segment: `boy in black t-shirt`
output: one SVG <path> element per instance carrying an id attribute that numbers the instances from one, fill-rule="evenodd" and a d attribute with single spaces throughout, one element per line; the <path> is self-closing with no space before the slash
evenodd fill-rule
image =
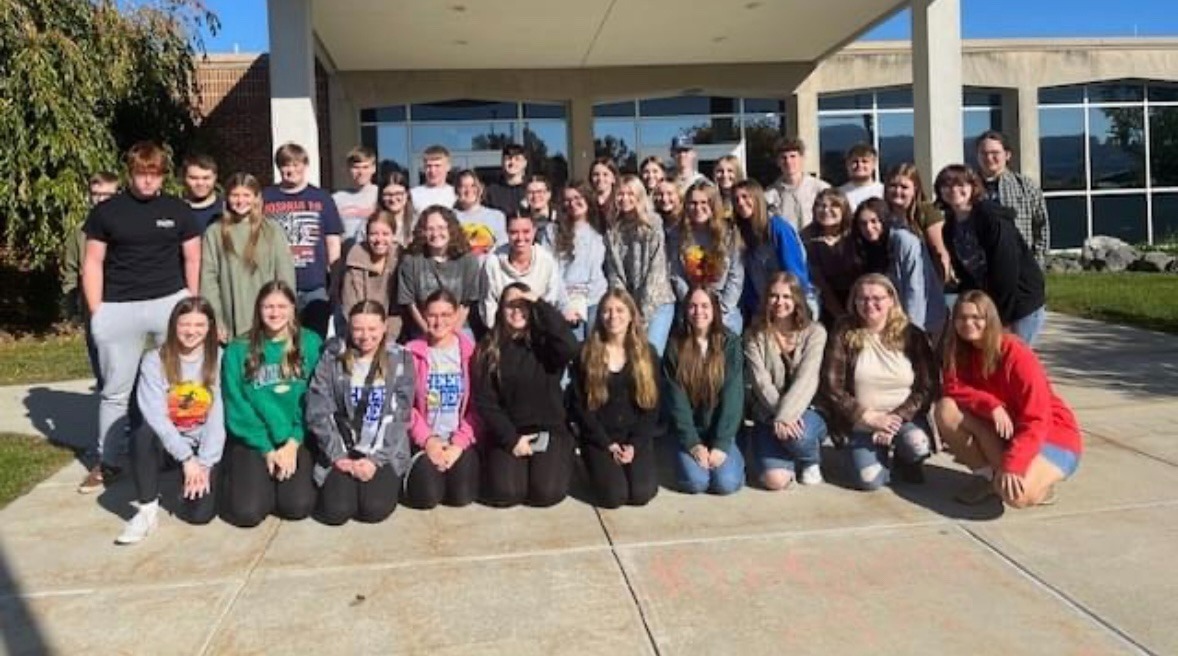
<path id="1" fill-rule="evenodd" d="M 328 289 L 328 272 L 341 253 L 342 222 L 335 203 L 327 192 L 309 183 L 307 179 L 308 155 L 304 148 L 295 143 L 287 143 L 278 148 L 274 158 L 281 175 L 281 184 L 264 188 L 262 196 L 264 214 L 282 227 L 288 242 L 295 268 L 300 323 L 325 337 L 331 313 Z"/>
<path id="2" fill-rule="evenodd" d="M 224 201 L 216 192 L 218 168 L 214 159 L 207 155 L 197 154 L 186 157 L 182 164 L 184 194 L 183 199 L 190 207 L 202 231 L 207 229 L 210 224 L 221 216 L 224 211 Z"/>
<path id="3" fill-rule="evenodd" d="M 129 180 L 128 189 L 93 207 L 83 228 L 86 235 L 82 282 L 85 301 L 90 317 L 90 329 L 97 349 L 102 381 L 96 450 L 90 454 L 98 459 L 77 491 L 84 493 L 95 492 L 119 471 L 114 461 L 125 441 L 128 405 L 146 339 L 150 335 L 158 345 L 164 339 L 170 314 L 177 301 L 198 292 L 201 231 L 188 205 L 180 199 L 160 192 L 170 166 L 168 154 L 157 144 L 142 141 L 129 150 L 126 157 Z"/>

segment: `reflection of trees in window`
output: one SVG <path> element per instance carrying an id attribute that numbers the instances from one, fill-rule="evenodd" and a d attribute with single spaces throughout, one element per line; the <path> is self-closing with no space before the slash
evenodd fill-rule
<path id="1" fill-rule="evenodd" d="M 636 152 L 632 150 L 625 140 L 613 135 L 608 135 L 594 140 L 595 157 L 608 157 L 612 159 L 621 171 L 632 173 L 637 171 L 638 162 Z"/>
<path id="2" fill-rule="evenodd" d="M 770 185 L 779 175 L 779 170 L 774 155 L 776 144 L 781 138 L 784 133 L 780 118 L 763 117 L 754 119 L 746 119 L 745 132 L 745 145 L 747 172 L 748 177 L 756 180 L 763 185 Z"/>
<path id="3" fill-rule="evenodd" d="M 471 150 L 489 150 L 500 151 L 503 147 L 512 142 L 512 135 L 509 133 L 497 133 L 493 129 L 486 134 L 473 137 L 471 143 Z"/>
<path id="4" fill-rule="evenodd" d="M 1144 133 L 1144 112 L 1141 106 L 1129 107 L 1109 107 L 1099 109 L 1109 124 L 1104 136 L 1094 134 L 1091 148 L 1093 188 L 1119 188 L 1144 186 L 1144 160 L 1145 156 Z"/>
<path id="5" fill-rule="evenodd" d="M 1174 107 L 1152 108 L 1150 118 L 1150 147 L 1152 184 L 1160 186 L 1178 186 L 1178 108 Z"/>

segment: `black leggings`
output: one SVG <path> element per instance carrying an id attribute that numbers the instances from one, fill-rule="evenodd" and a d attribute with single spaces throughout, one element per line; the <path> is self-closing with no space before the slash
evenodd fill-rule
<path id="1" fill-rule="evenodd" d="M 483 496 L 485 504 L 498 507 L 509 507 L 525 503 L 532 506 L 545 507 L 559 503 L 567 496 L 574 458 L 572 437 L 563 429 L 550 431 L 549 446 L 545 452 L 525 457 L 515 457 L 511 451 L 515 444 L 504 447 L 494 445 L 487 448 L 484 455 L 486 462 L 485 469 L 486 479 Z"/>
<path id="2" fill-rule="evenodd" d="M 634 458 L 628 465 L 621 465 L 616 462 L 609 450 L 587 443 L 582 445 L 581 456 L 586 466 L 597 503 L 602 508 L 617 508 L 623 505 L 643 506 L 657 495 L 658 487 L 656 457 L 652 439 L 644 439 L 634 443 Z"/>
<path id="3" fill-rule="evenodd" d="M 448 506 L 459 507 L 468 505 L 474 501 L 478 494 L 480 468 L 478 451 L 473 447 L 464 451 L 452 468 L 445 472 L 439 471 L 423 452 L 415 458 L 407 476 L 406 491 L 406 503 L 412 507 L 420 509 L 431 509 L 442 503 Z"/>
<path id="4" fill-rule="evenodd" d="M 402 479 L 395 474 L 391 466 L 378 466 L 372 479 L 364 483 L 350 475 L 331 467 L 320 491 L 318 519 L 327 525 L 341 525 L 352 519 L 366 523 L 378 523 L 389 517 L 395 509 L 400 495 Z"/>
<path id="5" fill-rule="evenodd" d="M 229 438 L 226 457 L 227 469 L 222 516 L 225 521 L 238 527 L 252 527 L 261 523 L 268 515 L 273 514 L 283 519 L 298 520 L 308 517 L 314 509 L 316 498 L 316 491 L 313 479 L 313 461 L 309 452 L 303 444 L 298 447 L 296 471 L 292 477 L 284 481 L 275 481 L 267 469 L 263 454 L 243 444 L 235 439 Z"/>
<path id="6" fill-rule="evenodd" d="M 178 465 L 177 461 L 169 454 L 164 451 L 162 444 L 157 436 L 145 422 L 137 428 L 132 435 L 131 452 L 132 471 L 138 501 L 142 504 L 158 500 L 160 472 L 166 467 L 171 468 Z M 216 504 L 219 474 L 219 465 L 214 465 L 209 469 L 210 489 L 204 496 L 194 500 L 184 499 L 181 494 L 176 514 L 188 523 L 201 525 L 209 523 L 216 514 Z"/>

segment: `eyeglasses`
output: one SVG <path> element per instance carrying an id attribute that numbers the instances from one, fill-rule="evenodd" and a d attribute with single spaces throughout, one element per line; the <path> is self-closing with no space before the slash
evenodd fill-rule
<path id="1" fill-rule="evenodd" d="M 531 303 L 525 299 L 515 299 L 504 304 L 505 310 L 512 311 L 527 311 L 530 307 Z"/>

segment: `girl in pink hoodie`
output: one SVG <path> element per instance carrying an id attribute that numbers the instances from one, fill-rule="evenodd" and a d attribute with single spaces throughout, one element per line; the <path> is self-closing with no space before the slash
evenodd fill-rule
<path id="1" fill-rule="evenodd" d="M 407 504 L 417 508 L 430 509 L 441 503 L 451 506 L 466 506 L 477 497 L 480 471 L 476 440 L 476 419 L 471 397 L 470 362 L 476 346 L 458 327 L 459 302 L 448 290 L 439 289 L 428 296 L 420 308 L 427 328 L 423 336 L 406 344 L 413 357 L 416 382 L 409 432 L 415 452 L 406 481 Z"/>

